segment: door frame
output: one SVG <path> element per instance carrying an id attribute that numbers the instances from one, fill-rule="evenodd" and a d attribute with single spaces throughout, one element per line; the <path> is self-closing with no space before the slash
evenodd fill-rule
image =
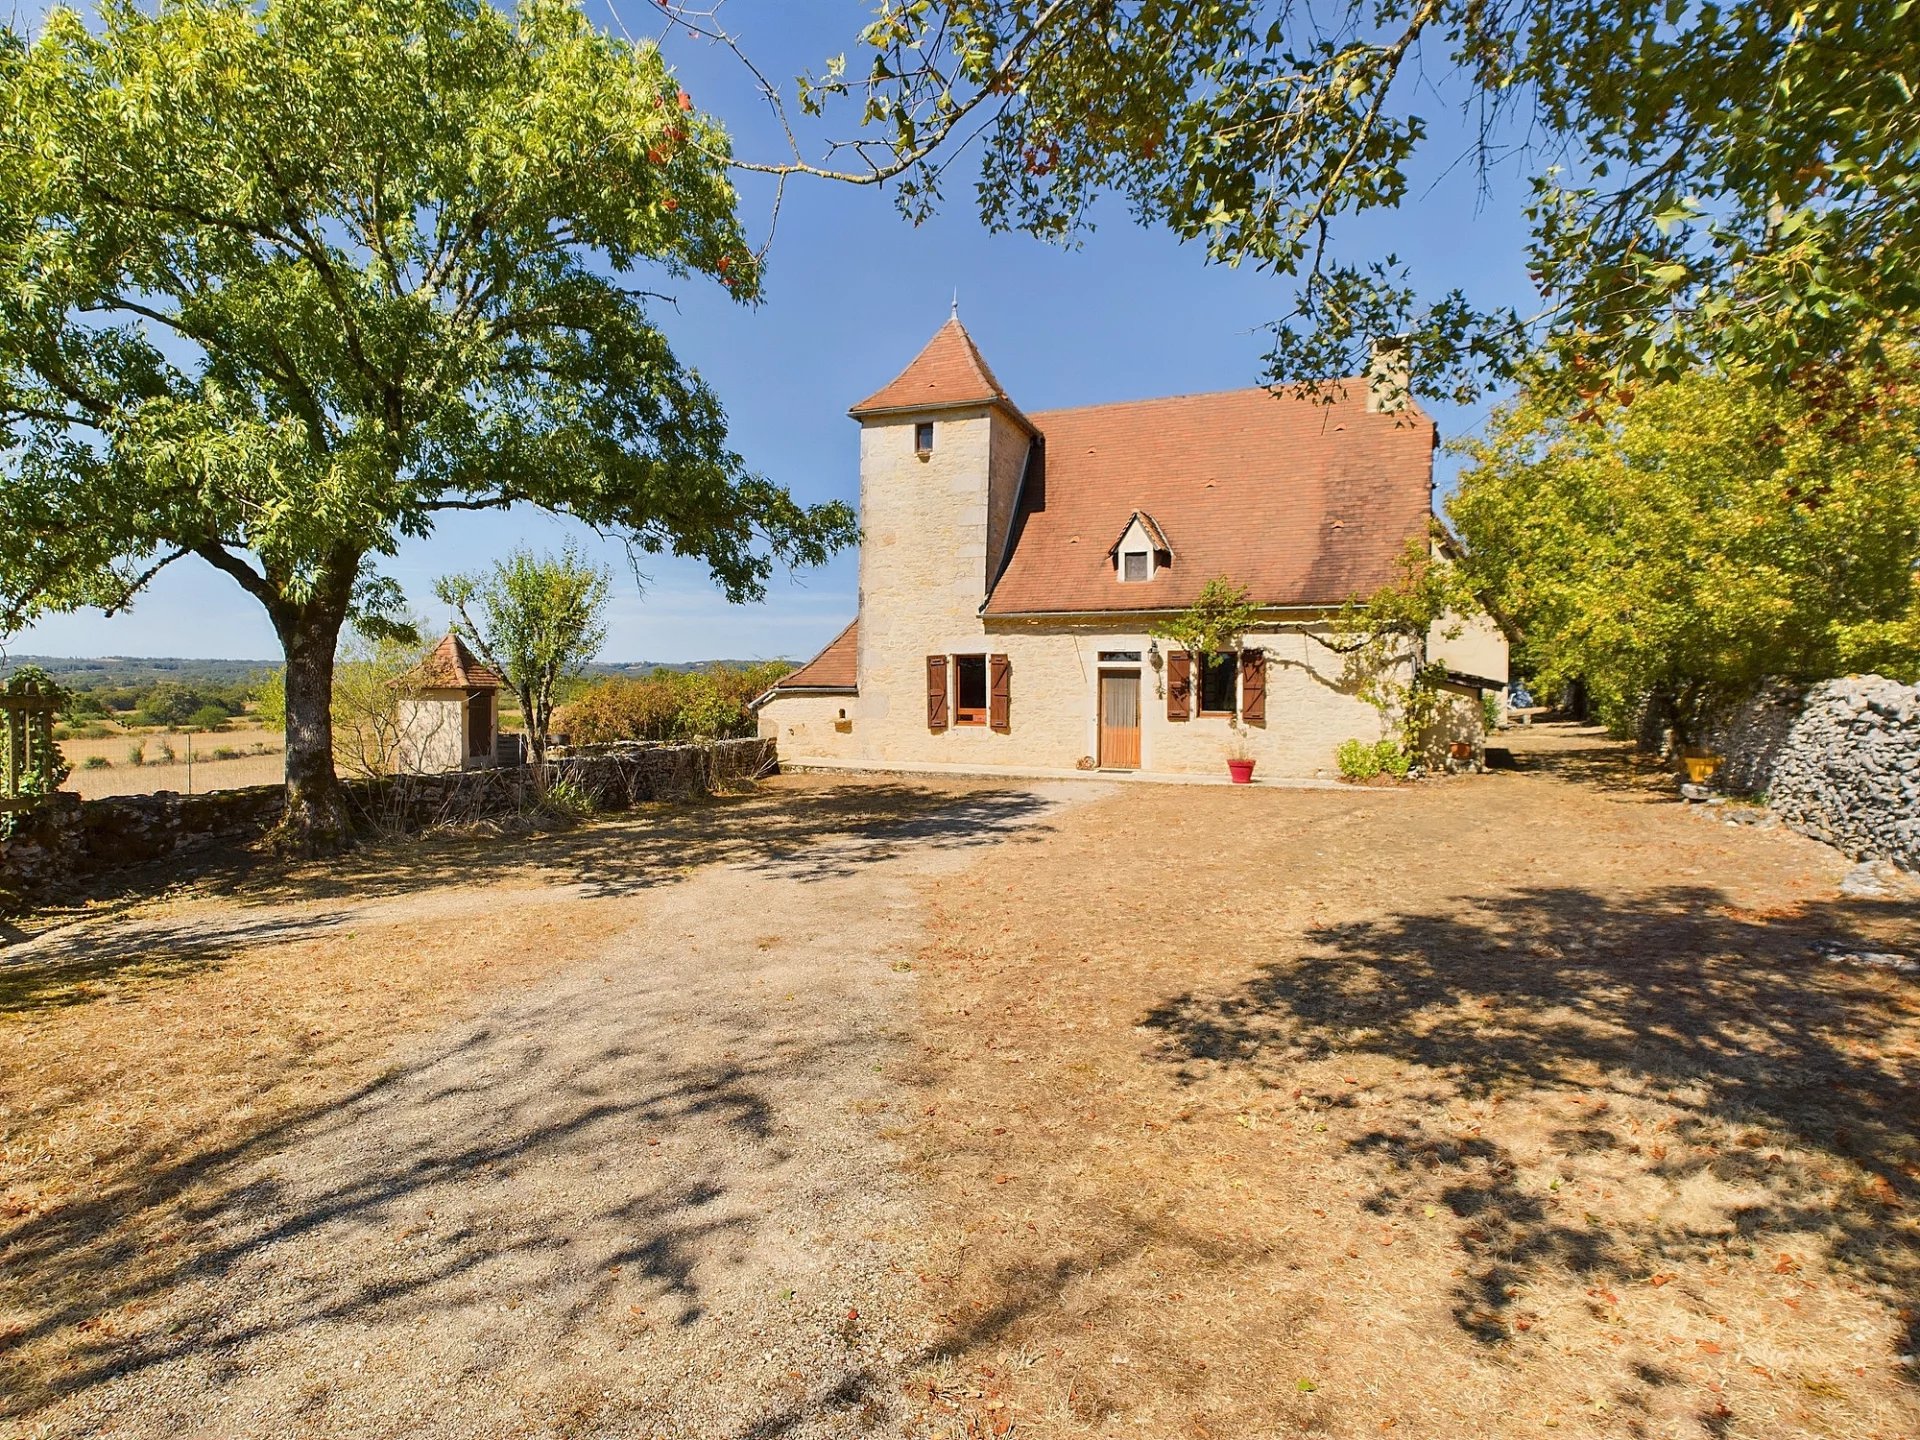
<path id="1" fill-rule="evenodd" d="M 1145 713 L 1143 701 L 1144 691 L 1141 669 L 1138 665 L 1123 665 L 1096 666 L 1094 692 L 1094 755 L 1096 768 L 1138 772 L 1145 769 Z M 1136 729 L 1139 753 L 1133 766 L 1109 766 L 1102 752 L 1104 737 L 1104 682 L 1108 677 L 1133 680 L 1136 693 Z"/>

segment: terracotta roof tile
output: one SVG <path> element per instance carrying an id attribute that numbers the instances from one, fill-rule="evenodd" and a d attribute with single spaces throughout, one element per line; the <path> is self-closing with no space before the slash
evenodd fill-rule
<path id="1" fill-rule="evenodd" d="M 858 621 L 857 617 L 811 661 L 781 678 L 772 688 L 776 691 L 802 689 L 855 689 L 857 685 L 857 649 Z"/>
<path id="2" fill-rule="evenodd" d="M 1220 574 L 1249 588 L 1256 603 L 1273 606 L 1332 606 L 1372 592 L 1392 579 L 1409 540 L 1425 533 L 1431 514 L 1432 421 L 1415 407 L 1397 415 L 1368 412 L 1364 382 L 1347 382 L 1347 395 L 1328 404 L 1257 389 L 1035 413 L 1029 419 L 1044 437 L 1043 460 L 1022 499 L 1011 556 L 984 609 L 987 616 L 1179 609 L 1191 603 L 1207 579 Z M 1117 578 L 1109 543 L 1135 512 L 1147 512 L 1177 548 L 1176 559 L 1147 582 L 1124 583 Z"/>
<path id="3" fill-rule="evenodd" d="M 893 381 L 855 406 L 848 413 L 857 416 L 891 411 L 947 408 L 992 402 L 1015 408 L 956 316 L 944 324 L 916 357 Z"/>
<path id="4" fill-rule="evenodd" d="M 455 633 L 450 632 L 409 675 L 406 683 L 417 688 L 499 689 L 503 687 L 503 679 L 492 669 L 482 664 Z"/>

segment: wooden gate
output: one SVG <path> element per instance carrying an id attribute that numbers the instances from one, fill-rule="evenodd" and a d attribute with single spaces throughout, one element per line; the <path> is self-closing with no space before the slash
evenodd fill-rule
<path id="1" fill-rule="evenodd" d="M 1120 769 L 1139 769 L 1141 750 L 1140 717 L 1140 679 L 1137 672 L 1103 672 L 1099 676 L 1099 764 L 1101 768 Z"/>
<path id="2" fill-rule="evenodd" d="M 65 778 L 66 768 L 51 733 L 63 701 L 58 688 L 35 673 L 21 672 L 0 685 L 0 815 L 36 808 Z"/>

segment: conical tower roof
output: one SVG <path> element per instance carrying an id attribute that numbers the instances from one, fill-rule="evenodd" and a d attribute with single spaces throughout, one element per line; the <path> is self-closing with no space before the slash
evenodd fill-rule
<path id="1" fill-rule="evenodd" d="M 913 361 L 887 385 L 849 410 L 857 418 L 892 412 L 935 410 L 986 404 L 1001 404 L 1018 416 L 1018 410 L 992 372 L 957 316 L 944 323 Z"/>

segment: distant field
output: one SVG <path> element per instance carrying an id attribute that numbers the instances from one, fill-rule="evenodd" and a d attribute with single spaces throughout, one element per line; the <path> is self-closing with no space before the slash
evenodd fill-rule
<path id="1" fill-rule="evenodd" d="M 88 739 L 78 738 L 61 741 L 61 750 L 74 769 L 63 787 L 88 799 L 170 790 L 189 793 L 280 783 L 284 777 L 283 739 L 279 732 L 239 724 L 227 731 L 192 735 L 192 772 L 186 763 L 189 737 L 183 733 L 133 732 Z M 268 746 L 268 754 L 243 754 L 231 759 L 212 759 L 216 748 L 249 751 L 258 746 Z M 133 764 L 128 753 L 137 743 L 147 763 Z M 88 769 L 86 762 L 97 755 L 108 764 Z M 166 746 L 177 757 L 171 762 L 160 762 Z"/>

